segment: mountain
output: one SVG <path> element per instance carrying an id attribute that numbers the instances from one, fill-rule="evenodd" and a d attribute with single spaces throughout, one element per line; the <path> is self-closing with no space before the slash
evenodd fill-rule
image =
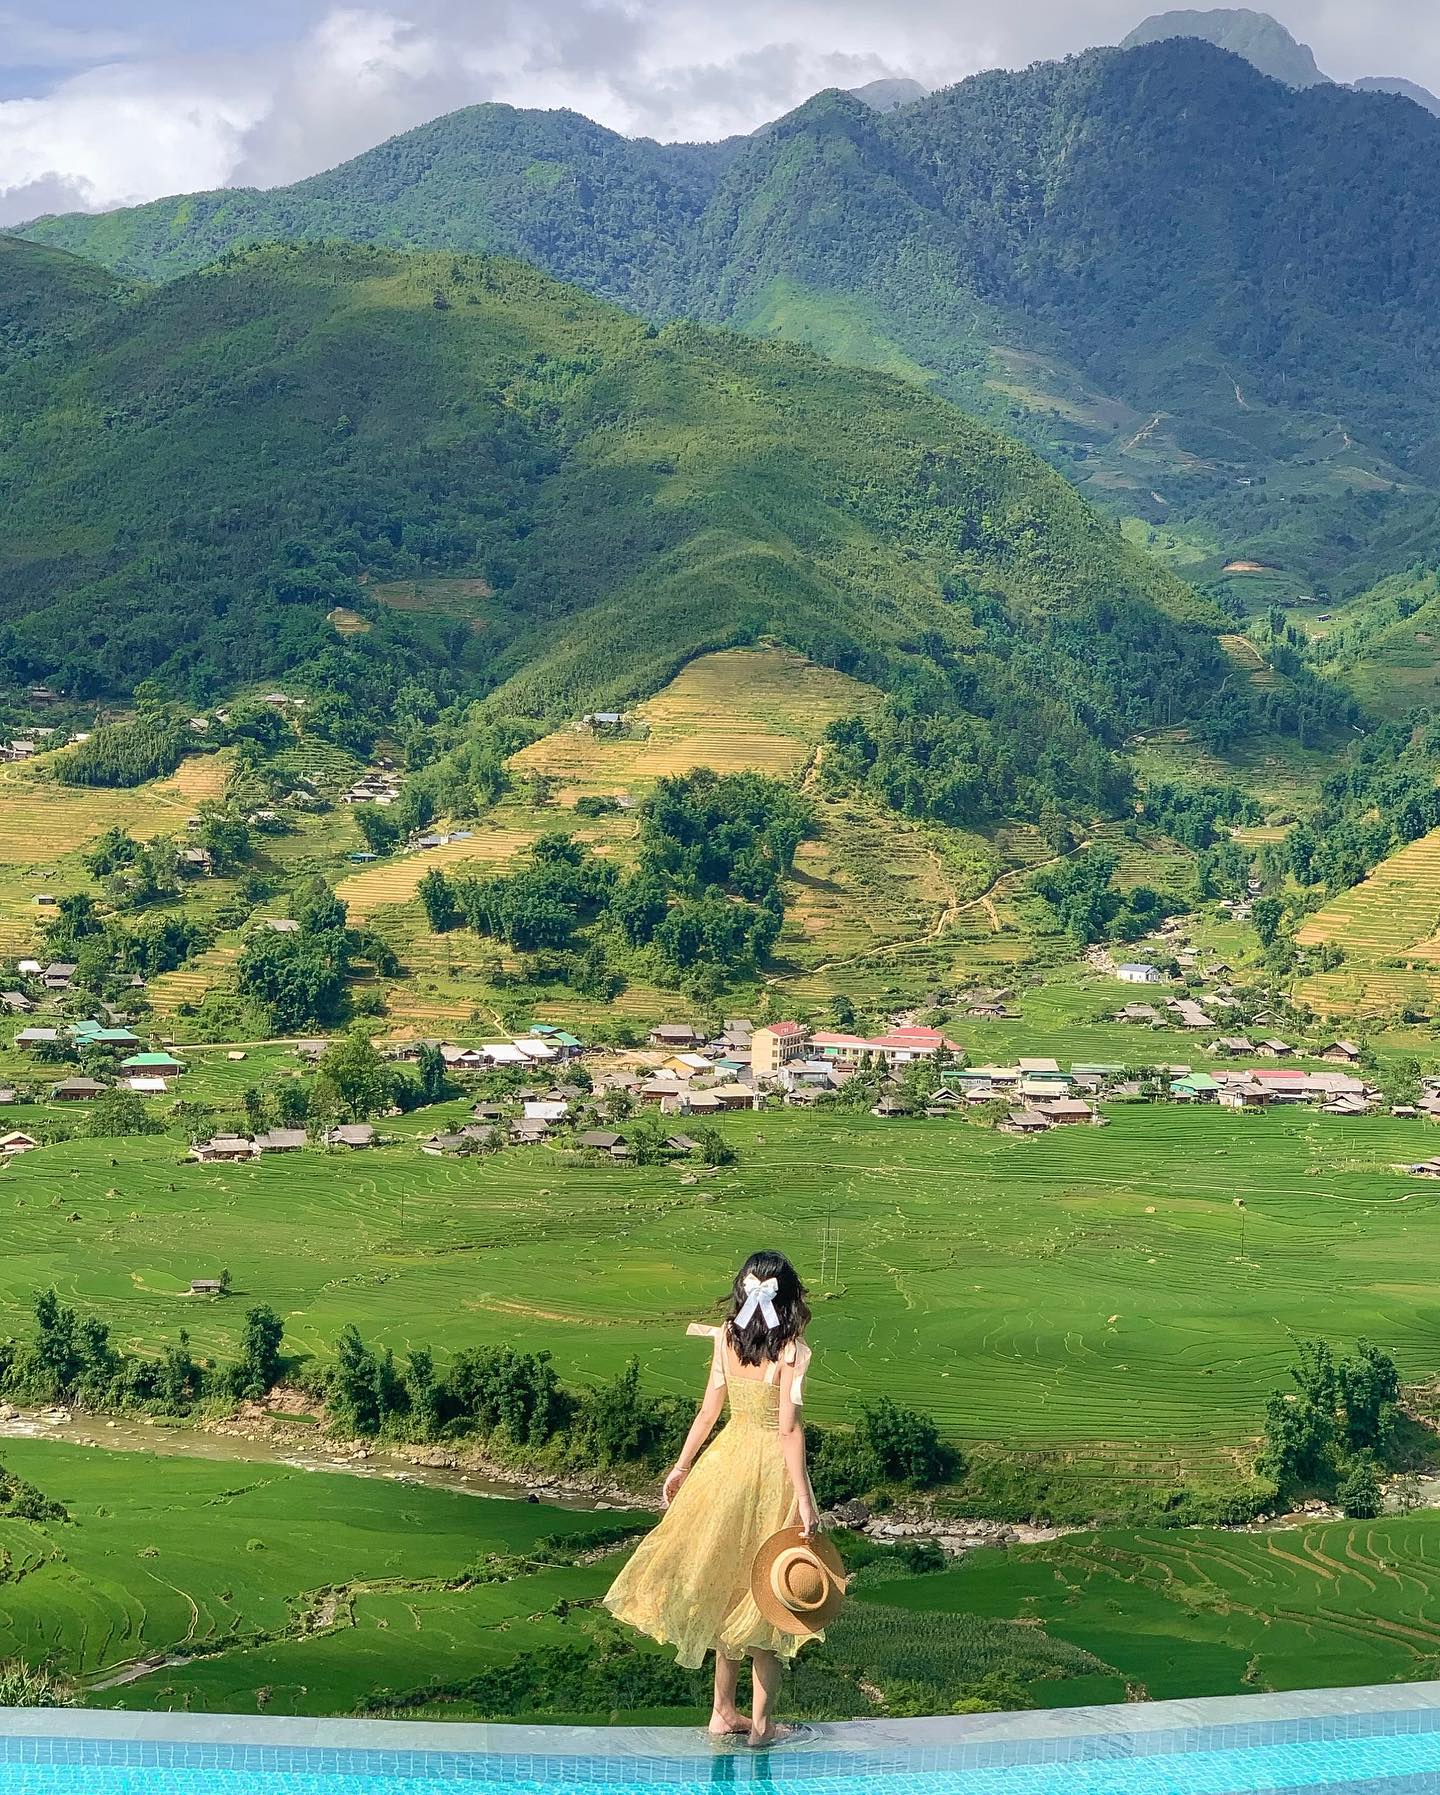
<path id="1" fill-rule="evenodd" d="M 1425 87 L 1401 77 L 1363 77 L 1350 84 L 1358 91 L 1391 94 L 1407 98 L 1434 115 L 1440 116 L 1440 98 Z"/>
<path id="2" fill-rule="evenodd" d="M 1270 15 L 1245 9 L 1179 9 L 1150 16 L 1123 38 L 1121 48 L 1131 48 L 1175 38 L 1197 38 L 1241 56 L 1257 70 L 1292 87 L 1302 88 L 1331 83 L 1331 79 L 1318 68 L 1311 48 L 1295 39 L 1288 29 Z M 1421 85 L 1400 77 L 1362 77 L 1349 84 L 1355 91 L 1401 95 L 1440 117 L 1440 99 Z"/>
<path id="3" fill-rule="evenodd" d="M 911 78 L 893 77 L 878 79 L 857 88 L 847 90 L 851 96 L 879 111 L 890 111 L 926 97 L 930 90 Z"/>
<path id="4" fill-rule="evenodd" d="M 1291 593 L 1362 586 L 1433 539 L 1440 470 L 1440 193 L 1434 180 L 1440 125 L 1419 108 L 1331 84 L 1290 89 L 1197 39 L 1173 39 L 977 77 L 886 113 L 841 92 L 823 94 L 753 137 L 704 147 L 628 140 L 574 115 L 482 106 L 447 116 L 293 188 L 204 193 L 105 215 L 41 219 L 23 234 L 97 260 L 125 277 L 169 277 L 252 241 L 331 238 L 510 253 L 653 318 L 692 317 L 807 343 L 834 358 L 904 376 L 1023 436 L 1089 496 L 1202 578 L 1224 585 L 1230 563 L 1279 567 Z"/>
<path id="5" fill-rule="evenodd" d="M 1330 79 L 1318 68 L 1310 47 L 1297 41 L 1281 23 L 1269 15 L 1247 9 L 1178 9 L 1150 16 L 1123 38 L 1121 48 L 1132 48 L 1178 38 L 1198 38 L 1240 56 L 1262 73 L 1298 89 L 1328 83 Z"/>
<path id="6" fill-rule="evenodd" d="M 1006 755 L 1103 787 L 1106 747 L 1144 720 L 1201 710 L 1226 682 L 1211 615 L 1191 591 L 1131 547 L 1038 458 L 912 385 L 830 364 L 801 349 L 680 323 L 659 330 L 516 262 L 338 244 L 231 252 L 210 270 L 149 290 L 118 289 L 85 328 L 71 329 L 62 296 L 94 276 L 47 249 L 0 239 L 0 289 L 68 319 L 0 378 L 0 678 L 52 679 L 71 694 L 124 692 L 147 675 L 194 699 L 285 674 L 344 695 L 358 712 L 383 716 L 407 678 L 440 695 L 488 694 L 494 708 L 557 719 L 655 690 L 697 652 L 769 639 L 905 695 L 912 711 L 969 712 L 995 747 L 969 778 L 988 779 Z M 468 613 L 426 602 L 457 573 L 478 598 Z M 335 606 L 360 618 L 342 637 L 326 619 Z"/>
<path id="7" fill-rule="evenodd" d="M 86 325 L 113 305 L 127 285 L 98 265 L 58 251 L 21 248 L 9 240 L 0 237 L 0 372 L 35 352 L 41 346 Z"/>

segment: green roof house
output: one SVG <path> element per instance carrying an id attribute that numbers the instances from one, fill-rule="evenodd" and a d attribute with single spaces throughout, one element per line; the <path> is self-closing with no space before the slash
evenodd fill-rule
<path id="1" fill-rule="evenodd" d="M 121 1069 L 127 1072 L 148 1073 L 181 1073 L 186 1069 L 185 1062 L 164 1051 L 146 1051 L 133 1054 L 121 1062 Z"/>

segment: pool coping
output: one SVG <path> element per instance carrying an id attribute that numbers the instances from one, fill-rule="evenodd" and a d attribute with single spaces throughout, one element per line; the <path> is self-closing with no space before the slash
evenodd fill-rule
<path id="1" fill-rule="evenodd" d="M 0 1739 L 90 1740 L 132 1744 L 194 1745 L 518 1757 L 711 1761 L 736 1749 L 713 1745 L 698 1727 L 589 1727 L 340 1719 L 88 1709 L 0 1708 Z M 807 1725 L 800 1747 L 805 1753 L 904 1755 L 967 1746 L 1037 1747 L 1123 1734 L 1135 1739 L 1163 1733 L 1440 1710 L 1440 1681 L 1294 1692 L 914 1719 L 876 1719 Z"/>

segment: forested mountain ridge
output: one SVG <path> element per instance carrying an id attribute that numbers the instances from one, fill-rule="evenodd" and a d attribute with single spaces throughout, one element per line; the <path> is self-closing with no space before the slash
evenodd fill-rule
<path id="1" fill-rule="evenodd" d="M 490 694 L 490 708 L 547 718 L 652 692 L 695 653 L 770 637 L 889 689 L 925 715 L 976 718 L 991 774 L 1032 761 L 1042 738 L 1072 791 L 1105 789 L 1108 749 L 1143 722 L 1202 713 L 1226 684 L 1211 613 L 1195 594 L 1131 547 L 1031 452 L 906 383 L 830 364 L 804 350 L 683 323 L 658 330 L 517 263 L 336 244 L 236 252 L 205 271 L 141 293 L 122 288 L 85 330 L 60 333 L 0 378 L 0 676 L 52 680 L 72 694 L 125 692 L 145 677 L 195 701 L 285 673 L 382 718 L 403 682 L 420 680 L 438 701 Z M 390 608 L 387 585 L 463 573 L 492 596 L 466 616 Z M 9 284 L 47 291 L 57 277 L 54 251 L 6 244 Z M 336 605 L 358 613 L 363 629 L 340 637 L 326 619 Z"/>
<path id="2" fill-rule="evenodd" d="M 476 106 L 399 137 L 337 170 L 284 190 L 197 195 L 103 216 L 38 220 L 26 233 L 147 279 L 199 266 L 238 242 L 325 237 L 511 253 L 652 317 L 692 316 L 807 341 L 838 358 L 906 374 L 1025 436 L 1097 501 L 1150 522 L 1196 531 L 1217 554 L 1293 563 L 1302 578 L 1341 581 L 1393 563 L 1431 526 L 1440 455 L 1432 422 L 1440 396 L 1440 193 L 1433 179 L 1440 123 L 1394 98 L 1327 85 L 1292 91 L 1204 42 L 1175 40 L 984 75 L 885 113 L 843 93 L 825 94 L 749 139 L 701 147 L 630 141 L 573 115 Z"/>

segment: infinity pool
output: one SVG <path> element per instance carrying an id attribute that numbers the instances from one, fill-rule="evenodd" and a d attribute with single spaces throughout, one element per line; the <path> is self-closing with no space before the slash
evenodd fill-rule
<path id="1" fill-rule="evenodd" d="M 727 1786 L 769 1787 L 803 1795 L 1254 1795 L 1440 1795 L 1440 1684 L 1045 1713 L 815 1728 L 805 1739 L 768 1754 L 713 1750 L 701 1735 L 671 1730 L 621 1730 L 262 1721 L 223 1717 L 0 1711 L 0 1795 L 655 1795 L 693 1795 Z"/>

